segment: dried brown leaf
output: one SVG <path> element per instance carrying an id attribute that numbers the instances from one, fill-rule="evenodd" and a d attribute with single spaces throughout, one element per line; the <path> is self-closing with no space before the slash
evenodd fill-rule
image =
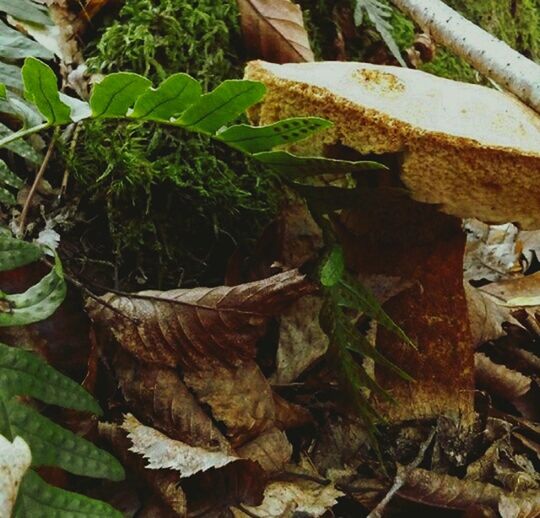
<path id="1" fill-rule="evenodd" d="M 278 429 L 285 430 L 301 426 L 312 422 L 313 418 L 309 410 L 299 405 L 289 402 L 274 392 L 273 397 L 275 406 L 276 418 L 276 425 Z"/>
<path id="2" fill-rule="evenodd" d="M 289 0 L 238 0 L 245 43 L 248 50 L 255 57 L 278 63 L 314 61 L 314 57 L 304 25 L 301 8 Z"/>
<path id="3" fill-rule="evenodd" d="M 501 499 L 498 508 L 501 518 L 537 518 L 540 514 L 540 492 L 531 493 L 520 496 L 503 495 Z"/>
<path id="4" fill-rule="evenodd" d="M 243 362 L 231 369 L 220 365 L 210 366 L 209 368 L 185 373 L 184 382 L 195 393 L 198 400 L 210 406 L 214 419 L 224 424 L 226 428 L 226 434 L 235 447 L 240 445 L 258 436 L 263 432 L 274 427 L 276 419 L 275 403 L 269 383 L 254 361 Z"/>
<path id="5" fill-rule="evenodd" d="M 504 365 L 497 364 L 490 360 L 490 358 L 483 353 L 475 353 L 475 374 L 478 384 L 492 393 L 502 398 L 511 402 L 519 398 L 528 392 L 531 386 L 531 379 L 517 371 L 512 370 Z"/>
<path id="6" fill-rule="evenodd" d="M 293 452 L 292 447 L 284 433 L 276 428 L 274 428 L 262 434 L 237 450 L 238 455 L 243 458 L 258 462 L 265 471 L 269 473 L 277 473 L 283 470 L 284 466 L 290 461 Z"/>
<path id="7" fill-rule="evenodd" d="M 209 416 L 203 411 L 178 375 L 174 369 L 142 364 L 122 350 L 118 350 L 114 357 L 113 364 L 120 388 L 131 410 L 143 420 L 173 439 L 179 440 L 193 446 L 197 446 L 208 450 L 232 453 L 232 449 L 226 439 L 214 424 Z"/>
<path id="8" fill-rule="evenodd" d="M 212 362 L 232 365 L 240 359 L 249 359 L 255 356 L 255 343 L 264 334 L 268 320 L 283 311 L 288 305 L 298 298 L 313 291 L 316 287 L 295 269 L 266 279 L 231 287 L 180 289 L 163 292 L 148 291 L 128 297 L 108 294 L 102 298 L 119 311 L 114 311 L 93 300 L 88 303 L 88 310 L 96 326 L 105 332 L 110 332 L 118 343 L 141 361 L 172 367 L 179 366 L 189 370 L 208 366 Z"/>

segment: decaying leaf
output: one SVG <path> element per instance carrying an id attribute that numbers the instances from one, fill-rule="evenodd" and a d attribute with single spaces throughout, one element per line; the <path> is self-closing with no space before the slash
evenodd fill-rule
<path id="1" fill-rule="evenodd" d="M 332 484 L 324 485 L 307 480 L 297 480 L 293 481 L 279 481 L 270 483 L 265 490 L 263 503 L 257 507 L 246 507 L 246 510 L 253 514 L 249 515 L 235 508 L 233 512 L 235 518 L 245 518 L 249 516 L 258 516 L 268 518 L 291 518 L 298 515 L 314 517 L 320 517 L 336 504 L 339 497 L 344 496 L 342 492 L 336 489 Z"/>
<path id="2" fill-rule="evenodd" d="M 502 495 L 498 508 L 500 514 L 502 518 L 537 518 L 540 514 L 540 492 L 536 492 L 518 497 Z"/>
<path id="3" fill-rule="evenodd" d="M 288 0 L 238 0 L 241 16 L 242 29 L 246 46 L 255 57 L 278 63 L 314 61 L 314 57 L 303 22 L 302 12 L 299 6 Z"/>
<path id="4" fill-rule="evenodd" d="M 274 427 L 276 419 L 275 405 L 270 385 L 254 361 L 243 362 L 233 368 L 229 368 L 218 365 L 196 371 L 186 372 L 184 380 L 188 387 L 193 391 L 200 402 L 209 405 L 214 418 L 225 425 L 227 435 L 235 447 L 258 436 L 263 432 Z"/>
<path id="5" fill-rule="evenodd" d="M 164 292 L 148 291 L 129 297 L 108 294 L 103 297 L 106 302 L 118 309 L 119 314 L 94 301 L 88 303 L 89 312 L 96 325 L 106 332 L 110 331 L 118 343 L 141 361 L 173 367 L 181 366 L 187 369 L 205 368 L 213 362 L 232 365 L 240 358 L 253 358 L 255 354 L 255 343 L 264 333 L 268 320 L 281 312 L 296 299 L 314 291 L 315 287 L 295 269 L 266 279 L 231 287 L 181 289 Z"/>
<path id="6" fill-rule="evenodd" d="M 6 518 L 10 516 L 17 497 L 19 487 L 24 474 L 30 466 L 32 460 L 29 445 L 21 438 L 16 436 L 12 443 L 0 434 L 0 515 Z"/>
<path id="7" fill-rule="evenodd" d="M 157 430 L 142 424 L 129 413 L 125 417 L 122 427 L 127 433 L 132 443 L 130 450 L 143 456 L 149 463 L 145 466 L 149 469 L 170 469 L 178 471 L 182 478 L 188 477 L 211 468 L 219 468 L 240 459 L 236 456 L 220 452 L 204 450 L 203 448 L 196 447 L 171 439 Z"/>
<path id="8" fill-rule="evenodd" d="M 182 517 L 186 515 L 187 509 L 186 497 L 182 489 L 179 484 L 180 480 L 180 473 L 170 470 L 150 470 L 145 468 L 145 462 L 143 457 L 135 453 L 130 452 L 131 442 L 127 437 L 125 431 L 118 425 L 107 423 L 98 423 L 99 434 L 109 442 L 116 455 L 129 470 L 135 473 L 146 481 L 149 486 L 155 493 L 173 512 Z"/>
<path id="9" fill-rule="evenodd" d="M 145 421 L 171 438 L 207 450 L 231 453 L 232 449 L 226 439 L 214 424 L 209 416 L 203 411 L 182 381 L 174 369 L 142 364 L 120 349 L 115 355 L 113 363 L 115 372 L 118 378 L 120 388 L 130 408 Z"/>
<path id="10" fill-rule="evenodd" d="M 279 473 L 290 460 L 293 452 L 292 446 L 285 435 L 281 430 L 274 428 L 262 434 L 250 442 L 244 445 L 237 450 L 239 456 L 259 463 L 264 470 L 269 473 Z"/>
<path id="11" fill-rule="evenodd" d="M 475 374 L 478 384 L 482 387 L 487 389 L 492 393 L 506 400 L 511 401 L 515 400 L 527 393 L 531 387 L 531 379 L 517 371 L 510 369 L 504 365 L 494 363 L 490 358 L 483 353 L 475 353 Z"/>

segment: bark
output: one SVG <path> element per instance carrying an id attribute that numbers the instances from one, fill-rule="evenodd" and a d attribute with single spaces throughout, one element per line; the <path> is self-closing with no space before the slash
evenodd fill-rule
<path id="1" fill-rule="evenodd" d="M 497 82 L 528 105 L 540 113 L 540 66 L 527 58 L 490 34 L 466 19 L 439 0 L 391 0 L 393 4 L 412 18 L 424 31 L 429 32 L 434 39 L 461 57 L 481 73 Z"/>

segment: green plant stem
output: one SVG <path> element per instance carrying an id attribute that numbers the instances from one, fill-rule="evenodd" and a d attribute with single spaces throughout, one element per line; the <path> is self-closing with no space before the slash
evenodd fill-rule
<path id="1" fill-rule="evenodd" d="M 50 123 L 42 123 L 42 124 L 23 129 L 9 135 L 0 140 L 0 148 L 18 139 L 44 130 L 50 127 Z"/>
<path id="2" fill-rule="evenodd" d="M 5 406 L 5 402 L 2 396 L 0 394 L 0 431 L 10 442 L 14 439 L 12 430 L 10 424 L 9 416 L 7 410 Z"/>

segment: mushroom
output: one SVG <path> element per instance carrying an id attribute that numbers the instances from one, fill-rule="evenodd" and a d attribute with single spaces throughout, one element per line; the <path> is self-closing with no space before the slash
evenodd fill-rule
<path id="1" fill-rule="evenodd" d="M 525 229 L 540 229 L 540 116 L 510 95 L 490 88 L 443 79 L 417 70 L 350 62 L 324 62 L 280 65 L 257 61 L 247 65 L 246 78 L 262 81 L 268 89 L 264 101 L 250 113 L 257 124 L 267 124 L 290 116 L 321 116 L 333 121 L 333 127 L 293 147 L 298 153 L 334 155 L 340 150 L 349 158 L 356 154 L 374 154 L 394 164 L 391 173 L 380 174 L 380 181 L 407 188 L 410 196 L 400 203 L 390 196 L 380 207 L 362 207 L 341 215 L 339 234 L 346 252 L 349 267 L 360 275 L 379 274 L 402 277 L 412 282 L 411 286 L 387 303 L 386 310 L 419 347 L 417 352 L 400 342 L 396 336 L 381 330 L 376 343 L 386 355 L 415 378 L 416 383 L 408 383 L 381 369 L 376 370 L 377 380 L 392 393 L 397 404 L 373 401 L 389 422 L 450 416 L 467 429 L 474 421 L 474 373 L 473 350 L 463 278 L 463 258 L 465 239 L 461 219 L 474 217 L 488 223 L 513 222 Z"/>

